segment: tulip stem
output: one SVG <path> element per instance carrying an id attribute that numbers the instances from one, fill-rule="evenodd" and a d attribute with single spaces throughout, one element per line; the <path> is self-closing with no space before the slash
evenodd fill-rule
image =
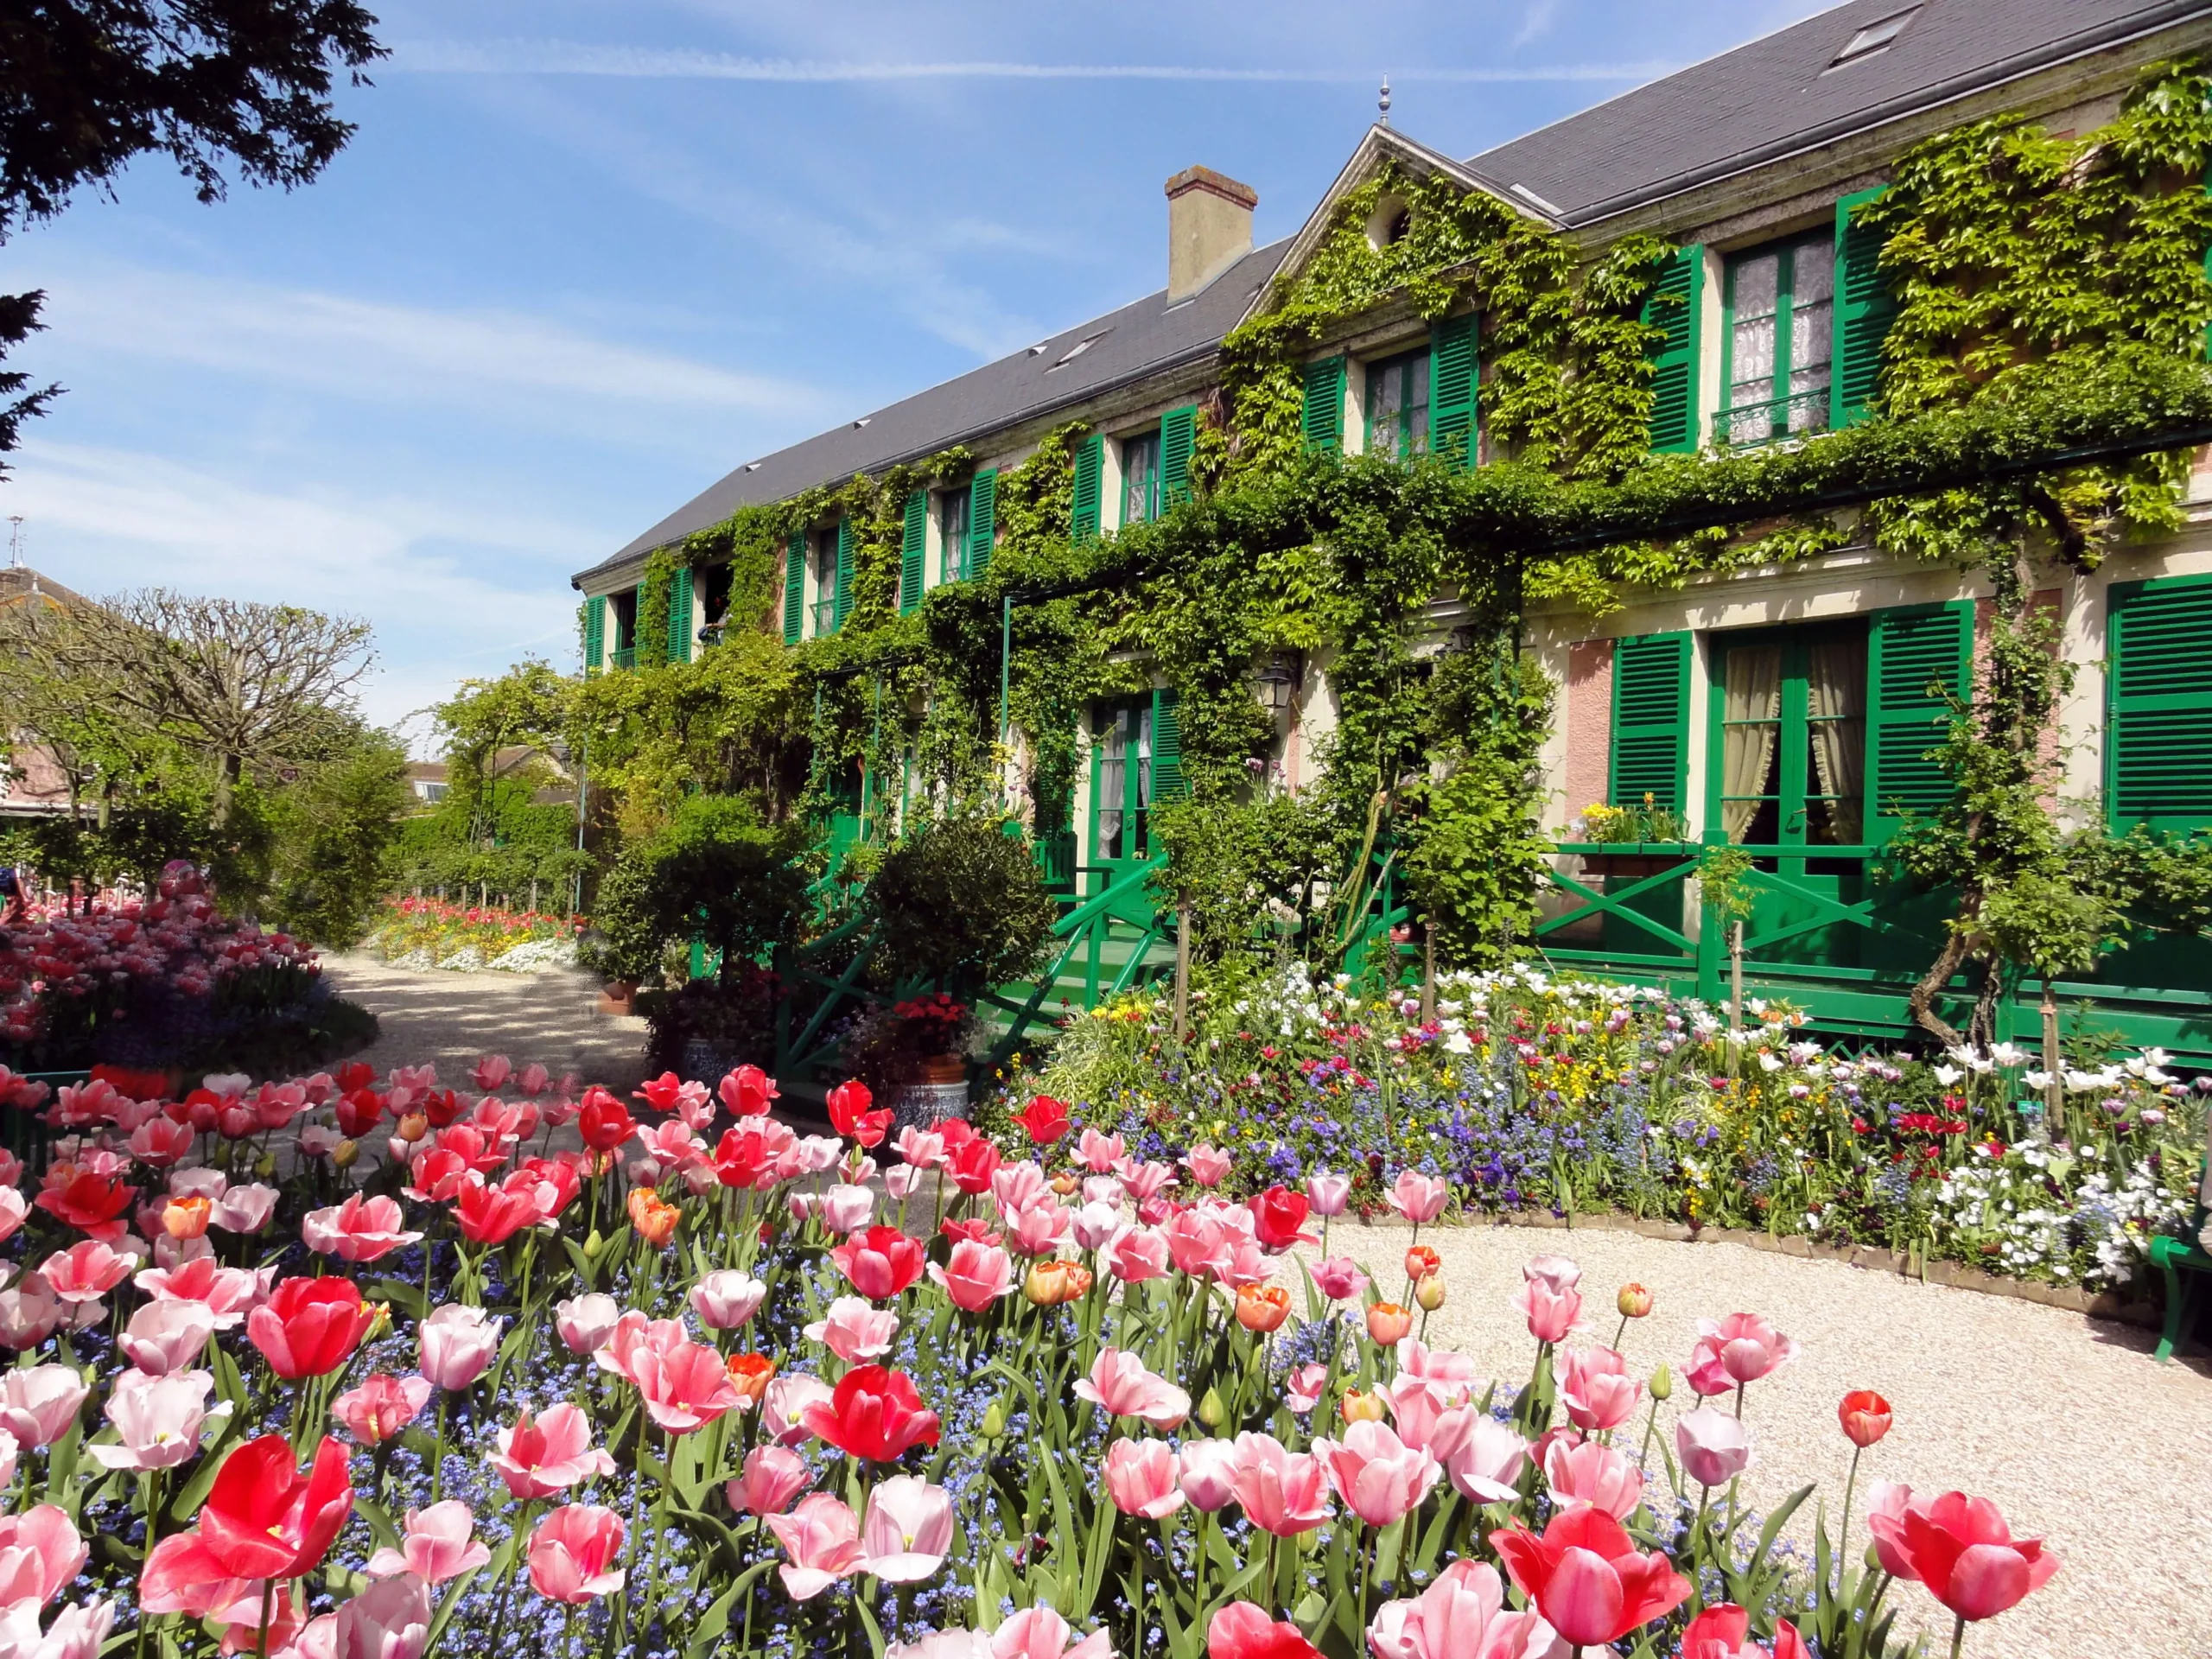
<path id="1" fill-rule="evenodd" d="M 257 1640 L 257 1659 L 267 1659 L 270 1626 L 271 1620 L 274 1597 L 277 1580 L 272 1574 L 264 1580 Z M 1957 1643 L 1955 1639 L 1953 1653 L 1956 1659 Z"/>
<path id="2" fill-rule="evenodd" d="M 1955 1616 L 1954 1633 L 1950 1649 L 1950 1659 L 1959 1659 L 1962 1648 L 1964 1628 L 1966 1621 L 1963 1614 Z"/>
<path id="3" fill-rule="evenodd" d="M 1864 1447 L 1855 1446 L 1847 1478 L 1842 1504 L 1837 1546 L 1837 1559 L 1839 1590 L 1847 1569 L 1846 1564 L 1848 1560 L 1849 1518 L 1857 1471 Z"/>
<path id="4" fill-rule="evenodd" d="M 1658 1402 L 1654 1396 L 1650 1402 L 1646 1432 L 1639 1454 L 1639 1468 L 1648 1464 L 1648 1453 L 1656 1427 L 1656 1417 Z"/>

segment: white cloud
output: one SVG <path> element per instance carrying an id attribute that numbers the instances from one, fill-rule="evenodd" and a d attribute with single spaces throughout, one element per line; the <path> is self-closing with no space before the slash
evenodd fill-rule
<path id="1" fill-rule="evenodd" d="M 1532 0 L 1524 15 L 1520 27 L 1511 43 L 1516 48 L 1527 44 L 1548 31 L 1554 20 L 1560 0 Z"/>
<path id="2" fill-rule="evenodd" d="M 16 458 L 6 505 L 27 518 L 29 562 L 57 580 L 92 595 L 149 584 L 362 616 L 375 625 L 381 662 L 363 697 L 370 718 L 386 725 L 447 693 L 461 678 L 496 674 L 518 658 L 537 653 L 559 664 L 573 654 L 575 600 L 564 580 L 620 539 L 606 531 L 459 505 L 394 498 L 353 499 L 335 492 L 276 493 L 153 454 L 33 441 Z"/>
<path id="3" fill-rule="evenodd" d="M 1376 79 L 1371 70 L 1157 64 L 1092 64 L 988 60 L 851 61 L 756 57 L 687 48 L 658 48 L 548 39 L 483 41 L 425 40 L 399 42 L 382 71 L 428 73 L 563 75 L 810 83 L 947 79 L 1133 80 L 1361 85 Z M 1504 67 L 1419 67 L 1393 76 L 1402 82 L 1509 83 L 1643 80 L 1669 72 L 1671 63 L 1591 63 Z M 1555 0 L 1537 0 L 1516 45 L 1536 34 L 1548 22 Z"/>
<path id="4" fill-rule="evenodd" d="M 817 390 L 774 378 L 737 372 L 679 356 L 594 337 L 546 319 L 507 309 L 446 310 L 179 272 L 95 263 L 49 276 L 47 315 L 54 337 L 75 352 L 105 352 L 186 364 L 355 397 L 454 400 L 553 409 L 614 404 L 640 408 L 760 412 L 782 417 L 820 404 Z"/>

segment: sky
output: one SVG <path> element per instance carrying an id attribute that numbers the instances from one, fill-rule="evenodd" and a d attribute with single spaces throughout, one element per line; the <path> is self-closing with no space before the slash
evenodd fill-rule
<path id="1" fill-rule="evenodd" d="M 935 4 L 931 0 L 368 0 L 391 56 L 339 101 L 359 132 L 319 181 L 292 194 L 241 188 L 209 207 L 157 158 L 0 246 L 0 289 L 46 289 L 48 327 L 10 362 L 68 390 L 10 461 L 0 513 L 18 517 L 27 562 L 86 594 L 154 585 L 360 616 L 374 625 L 379 659 L 362 693 L 365 713 L 430 753 L 429 704 L 527 656 L 576 665 L 575 572 L 601 560 L 734 467 L 1158 289 L 1166 283 L 1166 178 L 1198 162 L 1254 186 L 1259 242 L 1294 232 L 1375 117 L 1376 81 L 1389 73 L 1395 126 L 1445 152 L 1465 156 L 1825 8 L 1827 0 L 1475 0 L 1376 5 L 1296 0 Z"/>

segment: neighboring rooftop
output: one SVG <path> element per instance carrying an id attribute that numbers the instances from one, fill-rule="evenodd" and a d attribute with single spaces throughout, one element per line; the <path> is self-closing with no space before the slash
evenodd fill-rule
<path id="1" fill-rule="evenodd" d="M 28 565 L 0 565 L 0 608 L 40 600 L 54 607 L 90 607 L 92 601 Z"/>
<path id="2" fill-rule="evenodd" d="M 1899 116 L 2211 12 L 2202 0 L 1852 0 L 1847 3 L 1668 76 L 1471 158 L 1468 165 L 1484 178 L 1532 192 L 1571 226 L 1586 226 L 1643 204 L 1860 131 Z"/>

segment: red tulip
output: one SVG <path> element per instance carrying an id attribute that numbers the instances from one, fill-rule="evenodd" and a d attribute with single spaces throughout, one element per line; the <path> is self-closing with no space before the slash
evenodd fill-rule
<path id="1" fill-rule="evenodd" d="M 1266 1611 L 1250 1602 L 1236 1601 L 1222 1607 L 1213 1617 L 1207 1630 L 1208 1659 L 1321 1659 L 1319 1651 L 1292 1622 L 1270 1620 Z"/>
<path id="2" fill-rule="evenodd" d="M 577 1119 L 579 1133 L 586 1147 L 598 1152 L 611 1152 L 629 1140 L 637 1127 L 624 1103 L 602 1088 L 594 1087 L 586 1091 Z"/>
<path id="3" fill-rule="evenodd" d="M 921 1243 L 892 1225 L 877 1225 L 852 1235 L 830 1253 L 833 1260 L 860 1294 L 879 1301 L 901 1294 L 921 1276 L 925 1262 Z"/>
<path id="4" fill-rule="evenodd" d="M 1738 1605 L 1724 1603 L 1708 1607 L 1695 1618 L 1683 1632 L 1679 1659 L 1768 1659 L 1764 1650 L 1749 1642 L 1749 1611 Z M 1808 1649 L 1797 1629 L 1788 1619 L 1778 1619 L 1776 1626 L 1772 1659 L 1809 1659 Z"/>
<path id="5" fill-rule="evenodd" d="M 1310 1210 L 1310 1202 L 1306 1195 L 1277 1183 L 1248 1202 L 1255 1219 L 1254 1234 L 1262 1248 L 1271 1254 L 1280 1254 L 1299 1243 L 1313 1243 L 1313 1237 L 1301 1230 Z"/>
<path id="6" fill-rule="evenodd" d="M 961 1192 L 975 1196 L 988 1190 L 1001 1162 L 998 1149 L 991 1141 L 981 1137 L 971 1137 L 957 1144 L 947 1135 L 945 1170 Z"/>
<path id="7" fill-rule="evenodd" d="M 881 1142 L 893 1116 L 888 1109 L 872 1110 L 873 1096 L 866 1084 L 851 1079 L 830 1090 L 826 1102 L 832 1125 L 839 1135 L 852 1139 L 863 1147 L 873 1147 Z"/>
<path id="8" fill-rule="evenodd" d="M 127 1230 L 127 1224 L 119 1218 L 136 1199 L 136 1191 L 119 1179 L 79 1169 L 75 1165 L 60 1164 L 48 1169 L 44 1188 L 35 1199 L 38 1206 L 90 1237 L 111 1244 L 119 1243 Z"/>
<path id="9" fill-rule="evenodd" d="M 1991 1502 L 1953 1491 L 1928 1503 L 1910 1503 L 1900 1516 L 1877 1511 L 1868 1522 L 1878 1543 L 1888 1543 L 1940 1603 L 1964 1620 L 1979 1621 L 2007 1610 L 2058 1572 L 2060 1560 L 2043 1548 L 2040 1540 L 2013 1540 L 1999 1512 Z"/>
<path id="10" fill-rule="evenodd" d="M 321 1278 L 294 1277 L 280 1283 L 265 1304 L 249 1313 L 246 1334 L 278 1376 L 289 1380 L 323 1376 L 339 1368 L 353 1352 L 376 1318 L 351 1279 L 332 1276 Z"/>
<path id="11" fill-rule="evenodd" d="M 717 1179 L 721 1185 L 737 1190 L 758 1187 L 774 1159 L 767 1137 L 758 1128 L 743 1129 L 734 1127 L 725 1131 L 717 1145 L 714 1162 Z"/>
<path id="12" fill-rule="evenodd" d="M 454 1196 L 454 1221 L 464 1236 L 475 1243 L 495 1245 L 504 1243 L 520 1230 L 540 1218 L 534 1184 L 525 1175 L 519 1183 L 512 1176 L 509 1181 L 495 1187 L 472 1172 Z"/>
<path id="13" fill-rule="evenodd" d="M 1692 1593 L 1692 1581 L 1675 1573 L 1663 1554 L 1639 1554 L 1628 1534 L 1610 1516 L 1592 1507 L 1577 1506 L 1554 1516 L 1541 1537 L 1520 1525 L 1491 1533 L 1490 1539 L 1516 1583 L 1535 1605 L 1542 1617 L 1570 1646 L 1603 1648 L 1650 1621 L 1664 1617 Z"/>
<path id="14" fill-rule="evenodd" d="M 864 1365 L 851 1370 L 839 1382 L 828 1402 L 810 1404 L 802 1411 L 801 1423 L 809 1432 L 853 1457 L 889 1462 L 916 1444 L 936 1445 L 940 1433 L 938 1414 L 923 1408 L 916 1387 L 908 1376 L 878 1365 Z"/>
<path id="15" fill-rule="evenodd" d="M 1013 1121 L 1023 1126 L 1033 1143 L 1040 1146 L 1052 1144 L 1069 1133 L 1071 1126 L 1065 1103 L 1052 1096 L 1041 1094 L 1034 1096 L 1025 1112 L 1013 1116 Z"/>
<path id="16" fill-rule="evenodd" d="M 737 1067 L 722 1078 L 717 1091 L 722 1102 L 740 1117 L 760 1117 L 769 1113 L 771 1102 L 779 1095 L 778 1084 L 758 1066 L 747 1065 Z"/>
<path id="17" fill-rule="evenodd" d="M 319 1563 L 346 1521 L 353 1503 L 344 1446 L 325 1436 L 305 1477 L 296 1468 L 291 1446 L 283 1435 L 270 1435 L 254 1440 L 233 1452 L 220 1468 L 197 1522 L 200 1545 L 227 1576 L 246 1579 L 301 1577 Z"/>
<path id="18" fill-rule="evenodd" d="M 1846 1395 L 1839 1405 L 1839 1418 L 1844 1432 L 1855 1446 L 1862 1449 L 1876 1444 L 1888 1433 L 1891 1424 L 1891 1410 L 1888 1401 L 1872 1390 L 1855 1390 Z"/>

